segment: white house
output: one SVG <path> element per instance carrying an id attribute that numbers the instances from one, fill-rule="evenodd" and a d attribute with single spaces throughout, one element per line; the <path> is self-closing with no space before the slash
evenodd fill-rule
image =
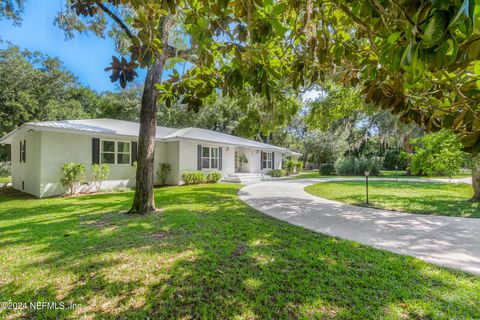
<path id="1" fill-rule="evenodd" d="M 27 123 L 1 138 L 0 144 L 11 144 L 12 187 L 40 198 L 63 194 L 65 191 L 60 182 L 61 176 L 61 167 L 68 162 L 85 163 L 87 178 L 91 175 L 91 165 L 97 163 L 108 163 L 110 167 L 109 179 L 101 184 L 103 189 L 119 187 L 135 187 L 135 162 L 137 158 L 137 141 L 139 130 L 139 123 L 109 119 L 89 119 L 87 120 L 70 120 Z M 155 149 L 155 173 L 160 163 L 166 162 L 171 165 L 172 170 L 167 178 L 167 184 L 181 184 L 181 174 L 185 171 L 218 171 L 224 177 L 240 172 L 260 174 L 272 169 L 281 168 L 283 157 L 300 155 L 283 148 L 205 129 L 193 128 L 178 129 L 162 127 L 157 127 Z M 239 158 L 246 158 L 248 162 L 241 164 Z"/>

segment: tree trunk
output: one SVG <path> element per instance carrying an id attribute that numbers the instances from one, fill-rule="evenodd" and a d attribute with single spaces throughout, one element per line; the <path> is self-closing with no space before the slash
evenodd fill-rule
<path id="1" fill-rule="evenodd" d="M 146 214 L 155 211 L 154 192 L 154 158 L 155 140 L 157 120 L 157 109 L 158 91 L 155 87 L 155 83 L 160 83 L 162 76 L 164 66 L 167 58 L 165 54 L 157 55 L 153 63 L 148 69 L 144 85 L 140 115 L 140 127 L 138 145 L 138 153 L 135 194 L 132 206 L 129 213 L 134 214 Z M 168 40 L 168 34 L 174 22 L 172 16 L 163 17 L 159 27 L 163 44 L 167 44 Z"/>
<path id="2" fill-rule="evenodd" d="M 476 153 L 473 157 L 472 174 L 472 185 L 474 190 L 474 194 L 471 200 L 471 201 L 478 202 L 480 201 L 480 153 Z"/>

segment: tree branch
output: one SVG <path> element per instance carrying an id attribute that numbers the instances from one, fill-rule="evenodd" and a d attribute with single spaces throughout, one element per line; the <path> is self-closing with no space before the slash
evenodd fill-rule
<path id="1" fill-rule="evenodd" d="M 131 40 L 135 39 L 136 38 L 127 25 L 114 13 L 100 1 L 96 1 L 95 3 L 109 16 L 120 26 Z"/>
<path id="2" fill-rule="evenodd" d="M 334 2 L 332 3 L 349 17 L 362 29 L 367 33 L 367 36 L 371 44 L 374 48 L 376 47 L 373 36 L 375 36 L 375 32 L 364 22 L 358 17 L 354 14 L 352 12 L 348 7 L 340 3 Z"/>
<path id="3" fill-rule="evenodd" d="M 335 7 L 336 6 L 342 11 L 355 22 L 365 31 L 370 35 L 374 35 L 374 33 L 367 24 L 360 19 L 360 18 L 353 14 L 349 8 L 343 4 L 334 2 Z"/>
<path id="4" fill-rule="evenodd" d="M 167 44 L 167 45 L 164 46 L 164 52 L 168 58 L 177 57 L 187 58 L 194 54 L 194 48 L 191 48 L 179 50 L 172 46 Z"/>

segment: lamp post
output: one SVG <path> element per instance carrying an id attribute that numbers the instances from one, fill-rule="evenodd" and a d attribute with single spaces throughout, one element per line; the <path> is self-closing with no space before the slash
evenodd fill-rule
<path id="1" fill-rule="evenodd" d="M 396 173 L 395 177 L 396 175 L 396 181 L 398 181 L 398 165 L 395 166 Z"/>
<path id="2" fill-rule="evenodd" d="M 366 202 L 367 206 L 369 204 L 369 200 L 368 185 L 368 179 L 370 172 L 371 171 L 367 170 L 365 171 L 366 185 Z"/>

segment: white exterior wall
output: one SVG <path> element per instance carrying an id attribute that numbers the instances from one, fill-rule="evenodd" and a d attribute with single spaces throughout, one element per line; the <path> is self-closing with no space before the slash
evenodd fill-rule
<path id="1" fill-rule="evenodd" d="M 164 163 L 167 162 L 166 155 L 166 144 L 163 142 L 156 141 L 155 143 L 154 158 L 154 181 L 155 185 L 159 185 L 158 175 L 157 175 L 160 163 Z"/>
<path id="2" fill-rule="evenodd" d="M 16 136 L 11 145 L 11 158 L 12 180 L 12 187 L 18 190 L 28 193 L 37 197 L 41 197 L 40 182 L 40 176 L 41 172 L 40 167 L 41 163 L 40 162 L 42 150 L 41 149 L 41 132 L 23 132 Z M 20 163 L 20 141 L 24 140 L 26 141 L 26 162 Z"/>
<path id="3" fill-rule="evenodd" d="M 92 150 L 92 138 L 100 138 L 96 136 L 72 133 L 45 131 L 40 132 L 22 132 L 17 135 L 11 145 L 12 163 L 12 186 L 16 189 L 33 195 L 37 197 L 49 197 L 63 194 L 65 190 L 60 182 L 61 176 L 61 168 L 65 163 L 72 162 L 84 163 L 86 170 L 86 181 L 91 180 Z M 197 160 L 198 145 L 216 147 L 222 147 L 222 170 L 213 169 L 209 170 L 203 169 L 204 172 L 217 171 L 221 173 L 222 177 L 235 173 L 235 150 L 246 155 L 248 162 L 241 171 L 255 173 L 266 172 L 271 169 L 260 169 L 260 162 L 261 150 L 231 146 L 206 142 L 185 139 L 180 141 L 162 142 L 158 141 L 155 143 L 154 168 L 155 182 L 158 183 L 157 171 L 160 162 L 168 162 L 171 166 L 171 171 L 167 178 L 167 184 L 174 185 L 182 183 L 181 174 L 185 171 L 197 171 Z M 107 180 L 102 183 L 101 189 L 111 189 L 119 187 L 135 187 L 135 181 L 136 167 L 129 164 L 120 164 L 116 165 L 110 164 L 110 173 Z M 20 141 L 27 140 L 26 157 L 26 163 L 19 163 Z M 274 168 L 280 169 L 282 165 L 282 154 L 275 151 L 274 162 Z M 134 138 L 107 137 L 103 140 L 118 141 L 134 141 Z M 80 191 L 89 191 L 89 185 L 83 185 Z"/>
<path id="4" fill-rule="evenodd" d="M 213 147 L 222 147 L 222 170 L 214 169 L 203 169 L 200 171 L 207 172 L 220 172 L 223 178 L 228 175 L 234 173 L 235 169 L 234 164 L 235 166 L 234 154 L 235 148 L 233 147 L 219 144 L 215 144 L 210 142 L 204 142 L 188 140 L 180 140 L 179 143 L 179 161 L 179 167 L 180 181 L 182 172 L 187 171 L 198 171 L 198 145 Z"/>
<path id="5" fill-rule="evenodd" d="M 166 162 L 170 163 L 171 167 L 171 173 L 167 176 L 166 183 L 170 185 L 176 185 L 180 183 L 180 169 L 179 165 L 180 159 L 180 150 L 179 141 L 174 141 L 165 143 L 165 156 Z"/>
<path id="6" fill-rule="evenodd" d="M 261 165 L 260 163 L 261 151 L 256 149 L 235 147 L 219 144 L 215 144 L 210 142 L 206 142 L 187 140 L 181 140 L 179 143 L 179 180 L 181 180 L 181 173 L 185 171 L 198 171 L 198 145 L 214 147 L 222 147 L 222 170 L 212 169 L 201 169 L 205 172 L 216 171 L 221 173 L 222 177 L 235 173 L 235 150 L 240 154 L 244 153 L 248 160 L 248 163 L 244 165 L 242 172 L 259 173 L 265 173 L 272 169 L 260 169 Z M 282 165 L 282 154 L 275 151 L 274 168 L 281 169 Z"/>
<path id="7" fill-rule="evenodd" d="M 278 152 L 274 152 L 274 163 L 272 169 L 268 168 L 261 169 L 261 151 L 263 150 L 251 149 L 239 148 L 239 153 L 245 154 L 248 160 L 248 164 L 244 165 L 248 170 L 242 170 L 242 172 L 247 171 L 253 173 L 265 173 L 273 169 L 282 169 L 282 153 Z"/>
<path id="8" fill-rule="evenodd" d="M 91 170 L 92 162 L 92 138 L 95 136 L 55 132 L 42 132 L 41 147 L 42 155 L 40 159 L 41 167 L 40 192 L 39 197 L 48 197 L 62 194 L 66 191 L 60 182 L 61 176 L 61 167 L 66 163 L 70 162 L 83 163 L 86 169 L 86 179 L 90 181 L 92 174 Z M 135 187 L 135 175 L 136 167 L 129 164 L 109 164 L 110 168 L 110 172 L 106 181 L 102 182 L 101 189 L 111 189 L 121 187 Z M 105 138 L 105 140 L 118 141 L 128 141 L 130 140 L 119 138 Z M 87 191 L 89 186 L 83 185 L 81 191 Z"/>
<path id="9" fill-rule="evenodd" d="M 275 152 L 274 157 L 274 169 L 282 169 L 283 154 L 279 152 Z"/>

